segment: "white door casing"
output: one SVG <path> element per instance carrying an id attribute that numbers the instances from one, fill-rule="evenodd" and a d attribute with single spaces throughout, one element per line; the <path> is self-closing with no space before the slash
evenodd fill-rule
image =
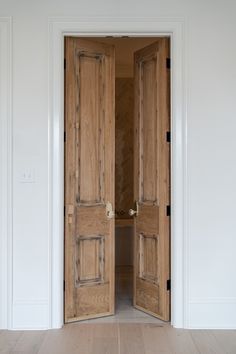
<path id="1" fill-rule="evenodd" d="M 184 36 L 184 19 L 158 19 L 102 18 L 50 18 L 49 23 L 49 233 L 50 237 L 49 241 L 50 291 L 49 295 L 50 299 L 50 328 L 60 328 L 63 324 L 63 257 L 64 227 L 63 223 L 64 217 L 64 153 L 63 149 L 64 139 L 64 71 L 63 67 L 64 51 L 64 37 L 69 35 L 74 36 L 121 36 L 146 37 L 171 36 L 171 58 L 172 62 L 171 75 L 171 167 L 172 174 L 171 179 L 171 284 L 171 322 L 174 327 L 181 328 L 188 328 L 188 254 L 187 221 L 186 213 L 187 207 L 187 188 L 186 184 L 187 176 L 187 133 L 185 101 Z"/>

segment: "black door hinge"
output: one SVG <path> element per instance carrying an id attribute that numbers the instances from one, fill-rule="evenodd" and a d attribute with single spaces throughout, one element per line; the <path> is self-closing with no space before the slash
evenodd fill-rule
<path id="1" fill-rule="evenodd" d="M 64 71 L 66 68 L 66 59 L 64 59 Z"/>
<path id="2" fill-rule="evenodd" d="M 166 215 L 169 216 L 171 215 L 171 208 L 169 204 L 166 208 Z"/>
<path id="3" fill-rule="evenodd" d="M 66 132 L 64 132 L 64 142 L 66 142 Z"/>
<path id="4" fill-rule="evenodd" d="M 171 59 L 170 58 L 166 58 L 166 68 L 169 69 L 171 68 Z"/>
<path id="5" fill-rule="evenodd" d="M 166 134 L 166 141 L 170 143 L 171 141 L 171 135 L 170 131 L 167 131 Z"/>
<path id="6" fill-rule="evenodd" d="M 169 278 L 167 281 L 167 290 L 171 290 L 171 281 Z"/>
<path id="7" fill-rule="evenodd" d="M 65 281 L 64 279 L 63 286 L 63 290 L 65 293 Z"/>

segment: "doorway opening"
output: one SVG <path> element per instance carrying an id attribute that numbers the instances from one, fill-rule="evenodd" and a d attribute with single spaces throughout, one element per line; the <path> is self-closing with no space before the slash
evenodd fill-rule
<path id="1" fill-rule="evenodd" d="M 67 294 L 65 298 L 65 322 L 110 315 L 124 308 L 131 308 L 135 302 L 137 308 L 162 319 L 169 320 L 170 306 L 169 284 L 170 264 L 170 217 L 169 213 L 170 195 L 170 115 L 170 89 L 169 54 L 164 58 L 166 72 L 164 88 L 165 93 L 158 96 L 163 98 L 165 102 L 154 102 L 153 93 L 159 90 L 158 81 L 149 85 L 152 75 L 158 71 L 153 65 L 158 57 L 149 51 L 156 42 L 157 38 L 137 38 L 127 37 L 123 38 L 87 37 L 85 41 L 89 41 L 88 49 L 84 43 L 76 60 L 87 56 L 89 62 L 80 62 L 76 71 L 76 81 L 78 97 L 71 92 L 65 94 L 65 128 L 66 134 L 65 149 L 65 170 L 72 155 L 78 166 L 70 173 L 65 172 L 65 205 L 66 209 L 65 224 L 65 256 L 67 252 L 67 247 L 73 248 L 74 264 L 66 261 L 71 254 L 65 258 L 65 287 Z M 107 85 L 108 78 L 102 78 L 104 68 L 88 63 L 98 59 L 102 63 L 102 59 L 97 48 L 92 52 L 88 52 L 94 44 L 115 47 L 114 91 L 115 123 L 114 136 L 115 154 L 108 159 L 115 165 L 111 188 L 114 198 L 110 197 L 108 209 L 107 197 L 102 201 L 102 189 L 106 190 L 101 181 L 106 172 L 106 162 L 102 160 L 106 153 L 106 133 L 107 127 L 101 125 L 99 115 L 104 113 L 96 113 L 97 108 L 101 103 L 103 112 L 107 109 L 107 102 L 102 102 L 100 89 Z M 111 234 L 113 238 L 108 250 L 105 245 L 106 239 L 100 232 L 96 233 L 91 226 L 94 215 L 98 215 L 100 211 L 94 209 L 91 214 L 85 212 L 85 207 L 101 209 L 106 204 L 106 214 L 115 217 L 110 223 Z M 82 156 L 67 146 L 68 132 L 71 128 L 77 129 L 74 148 L 85 149 L 83 142 L 87 141 L 88 151 L 93 136 L 96 146 Z M 140 79 L 147 92 L 141 94 L 139 86 L 137 89 L 137 70 L 134 58 L 135 52 L 144 57 L 137 65 L 148 62 L 147 67 L 138 73 Z M 86 116 L 85 123 L 68 120 L 68 104 L 74 104 L 75 108 L 73 114 L 81 115 L 81 105 L 87 105 L 82 114 Z M 164 110 L 169 122 L 157 123 L 148 118 L 156 115 L 159 109 L 158 105 L 165 106 Z M 114 277 L 110 281 L 108 294 L 100 290 L 107 281 L 105 273 L 107 262 L 114 271 Z M 167 243 L 159 240 L 155 226 L 159 229 L 159 224 L 163 224 L 163 232 L 168 239 Z M 98 75 L 101 80 L 100 86 L 95 88 L 96 92 L 89 97 L 94 85 L 90 76 Z M 143 113 L 146 110 L 142 127 L 138 127 L 134 117 L 142 115 L 137 109 L 138 104 Z M 164 134 L 167 148 L 158 143 L 159 136 L 154 135 L 159 128 Z M 166 157 L 159 163 L 164 165 L 165 173 L 159 176 L 157 161 L 163 153 Z M 98 118 L 92 128 L 86 120 L 94 111 Z M 158 196 L 165 194 L 165 216 L 159 205 Z M 80 182 L 79 188 L 75 187 L 76 192 L 71 194 L 72 175 Z M 143 162 L 142 176 L 140 178 L 140 167 L 137 172 L 137 153 Z M 162 178 L 167 188 L 163 194 L 162 187 L 157 181 Z M 159 306 L 165 307 L 165 315 L 157 315 Z M 103 168 L 102 172 L 90 176 L 91 168 L 99 170 Z M 77 206 L 83 207 L 83 211 L 77 211 L 72 200 L 74 196 Z M 138 201 L 137 188 L 142 189 L 142 200 Z M 67 242 L 68 233 L 75 235 L 75 240 Z M 138 224 L 138 209 L 141 209 L 142 221 Z M 166 288 L 159 290 L 159 282 L 166 283 Z M 109 304 L 113 303 L 107 311 L 105 304 L 107 296 Z M 81 171 L 83 164 L 83 158 L 86 165 L 84 175 Z M 112 256 L 112 248 L 115 256 L 113 261 L 105 259 Z M 134 280 L 137 272 L 140 278 L 139 284 Z M 137 132 L 145 135 L 141 142 Z M 102 299 L 101 311 L 96 309 L 101 305 L 96 303 Z M 146 222 L 147 234 L 141 229 Z M 89 159 L 94 153 L 93 160 L 89 167 Z M 84 197 L 78 196 L 84 187 Z M 73 272 L 74 280 L 67 279 Z M 85 137 L 81 136 L 83 128 L 86 132 Z M 162 262 L 162 275 L 158 270 Z M 140 180 L 135 182 L 135 172 Z M 113 296 L 111 289 L 115 284 L 115 290 Z M 90 302 L 86 299 L 93 293 Z M 71 54 L 67 53 L 66 68 L 68 59 Z M 69 91 L 67 81 L 64 88 Z M 148 105 L 141 106 L 146 99 Z M 96 191 L 96 177 L 99 182 Z M 164 253 L 160 262 L 160 252 Z M 134 238 L 137 232 L 139 241 Z M 78 308 L 82 315 L 76 313 Z M 141 143 L 142 151 L 138 150 Z M 137 95 L 140 101 L 137 105 Z M 163 298 L 159 293 L 165 293 Z M 93 106 L 95 99 L 98 103 Z M 67 292 L 67 284 L 75 282 L 69 285 Z M 69 202 L 68 195 L 72 196 Z M 66 314 L 67 308 L 70 315 Z M 66 81 L 69 75 L 65 75 Z M 111 300 L 112 295 L 115 301 Z M 82 228 L 78 224 L 83 224 Z"/>

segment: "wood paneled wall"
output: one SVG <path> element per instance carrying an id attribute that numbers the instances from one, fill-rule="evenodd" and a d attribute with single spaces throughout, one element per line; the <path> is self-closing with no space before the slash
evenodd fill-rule
<path id="1" fill-rule="evenodd" d="M 115 175 L 115 202 L 116 218 L 129 218 L 128 210 L 133 207 L 133 138 L 134 130 L 133 132 L 134 109 L 134 85 L 133 78 L 116 78 L 116 84 L 115 88 L 116 90 L 115 105 L 116 121 L 115 144 L 116 152 Z"/>

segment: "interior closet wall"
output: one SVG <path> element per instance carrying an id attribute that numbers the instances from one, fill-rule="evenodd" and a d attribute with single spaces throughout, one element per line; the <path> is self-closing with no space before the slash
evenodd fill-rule
<path id="1" fill-rule="evenodd" d="M 133 137 L 134 105 L 134 90 L 133 79 L 132 77 L 124 78 L 117 77 L 115 85 L 115 115 L 116 119 L 115 124 L 116 124 L 115 133 L 115 154 L 116 158 L 115 167 L 115 203 L 116 217 L 120 219 L 125 218 L 129 218 L 128 210 L 133 206 Z"/>
<path id="2" fill-rule="evenodd" d="M 116 155 L 115 172 L 115 203 L 116 217 L 115 240 L 115 246 L 116 267 L 133 266 L 133 220 L 129 217 L 128 210 L 133 206 L 133 131 L 134 97 L 133 77 L 116 77 L 115 90 L 115 115 L 116 119 L 115 138 L 116 139 L 115 146 Z"/>

